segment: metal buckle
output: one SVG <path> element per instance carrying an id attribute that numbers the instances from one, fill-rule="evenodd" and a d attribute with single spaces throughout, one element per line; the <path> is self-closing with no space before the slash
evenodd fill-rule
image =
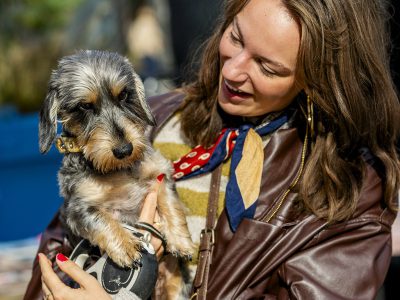
<path id="1" fill-rule="evenodd" d="M 211 233 L 211 242 L 210 240 L 211 245 L 214 245 L 215 241 L 215 230 L 213 229 L 203 229 L 201 230 L 200 239 L 202 239 L 205 234 L 207 234 Z"/>
<path id="2" fill-rule="evenodd" d="M 66 153 L 66 148 L 64 144 L 62 139 L 60 137 L 58 138 L 57 138 L 56 142 L 56 146 L 60 153 Z"/>
<path id="3" fill-rule="evenodd" d="M 60 153 L 64 154 L 67 153 L 75 153 L 82 152 L 82 147 L 78 146 L 75 138 L 63 136 L 61 134 L 56 140 L 56 146 Z"/>

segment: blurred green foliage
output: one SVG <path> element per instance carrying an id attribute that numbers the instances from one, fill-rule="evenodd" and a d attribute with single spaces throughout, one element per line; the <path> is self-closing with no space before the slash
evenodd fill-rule
<path id="1" fill-rule="evenodd" d="M 54 0 L 1 0 L 0 5 L 0 105 L 9 103 L 17 106 L 18 110 L 24 112 L 37 110 L 40 106 L 46 92 L 50 70 L 54 67 L 61 52 L 63 34 L 72 14 L 83 0 L 70 0 L 66 1 Z"/>
<path id="2" fill-rule="evenodd" d="M 155 34 L 155 30 L 148 29 L 158 27 L 154 12 L 146 15 L 139 8 L 145 6 L 146 0 L 0 0 L 0 105 L 9 104 L 13 105 L 21 112 L 30 112 L 39 110 L 46 94 L 51 70 L 56 68 L 57 61 L 63 56 L 68 55 L 80 49 L 95 49 L 119 52 L 133 60 L 139 60 L 149 54 L 157 57 L 152 64 L 145 65 L 149 71 L 158 70 L 159 58 L 167 52 L 164 47 L 162 42 L 153 42 L 158 39 L 162 41 L 162 34 Z M 132 28 L 147 28 L 151 36 L 136 33 L 134 38 L 130 32 Z M 150 45 L 160 45 L 157 55 Z M 142 21 L 141 25 L 133 26 L 135 18 Z M 151 77 L 155 75 L 150 72 L 143 72 Z M 138 12 L 142 12 L 142 17 L 137 18 Z M 140 63 L 134 66 L 140 71 Z M 160 4 L 165 0 L 159 0 Z"/>
<path id="3" fill-rule="evenodd" d="M 52 0 L 26 0 L 24 1 L 20 1 L 19 7 L 16 7 L 14 18 L 15 22 L 21 25 L 21 27 L 39 32 L 45 32 L 64 25 L 67 19 L 69 14 L 82 0 L 70 0 L 66 1 Z"/>

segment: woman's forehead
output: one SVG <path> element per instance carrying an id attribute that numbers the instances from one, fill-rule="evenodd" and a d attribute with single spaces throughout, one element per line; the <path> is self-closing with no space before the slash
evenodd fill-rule
<path id="1" fill-rule="evenodd" d="M 242 34 L 247 47 L 260 56 L 264 56 L 272 60 L 280 62 L 291 69 L 295 68 L 297 60 L 297 56 L 300 42 L 300 28 L 298 24 L 285 7 L 280 0 L 250 0 L 241 12 L 236 16 L 235 21 L 240 28 Z"/>

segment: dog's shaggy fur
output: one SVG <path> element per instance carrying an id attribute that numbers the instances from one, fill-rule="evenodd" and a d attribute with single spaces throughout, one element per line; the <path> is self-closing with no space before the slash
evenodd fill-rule
<path id="1" fill-rule="evenodd" d="M 148 137 L 149 129 L 155 122 L 145 100 L 143 84 L 127 59 L 115 53 L 96 51 L 81 51 L 74 55 L 62 58 L 57 68 L 51 75 L 48 93 L 40 113 L 39 136 L 40 149 L 42 153 L 47 152 L 56 138 L 57 122 L 62 124 L 63 135 L 69 138 L 79 150 L 76 154 L 66 152 L 58 176 L 61 193 L 65 200 L 62 209 L 62 216 L 67 226 L 74 235 L 87 239 L 94 245 L 105 251 L 114 262 L 121 266 L 130 266 L 140 258 L 140 242 L 137 238 L 121 226 L 121 222 L 133 226 L 138 219 L 144 198 L 160 173 L 166 174 L 158 199 L 158 211 L 161 219 L 160 231 L 165 234 L 167 241 L 167 251 L 176 256 L 187 258 L 192 255 L 194 247 L 187 227 L 184 209 L 173 188 L 172 171 L 171 164 L 151 147 Z"/>

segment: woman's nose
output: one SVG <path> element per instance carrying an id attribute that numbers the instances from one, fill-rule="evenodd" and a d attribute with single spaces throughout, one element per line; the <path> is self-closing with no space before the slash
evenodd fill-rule
<path id="1" fill-rule="evenodd" d="M 247 80 L 248 76 L 248 58 L 244 52 L 241 52 L 236 55 L 228 58 L 224 61 L 223 66 L 221 71 L 224 78 L 225 78 L 232 81 L 243 82 Z"/>

